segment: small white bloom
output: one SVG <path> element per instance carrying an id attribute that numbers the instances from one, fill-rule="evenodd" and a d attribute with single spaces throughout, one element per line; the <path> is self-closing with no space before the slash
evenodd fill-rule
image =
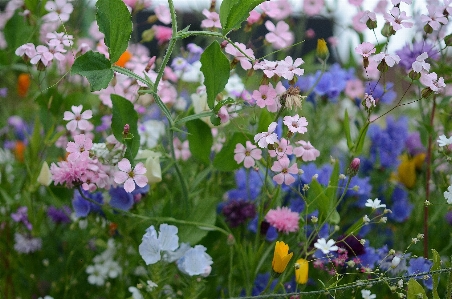
<path id="1" fill-rule="evenodd" d="M 335 243 L 335 241 L 331 239 L 327 241 L 326 242 L 325 238 L 320 238 L 322 239 L 318 239 L 316 243 L 313 245 L 318 249 L 319 249 L 325 254 L 327 254 L 332 251 L 336 251 L 338 250 L 338 246 L 334 245 Z"/>
<path id="2" fill-rule="evenodd" d="M 439 146 L 441 147 L 445 146 L 450 145 L 452 144 L 452 136 L 448 138 L 444 135 L 441 135 L 437 141 Z"/>
<path id="3" fill-rule="evenodd" d="M 147 284 L 146 288 L 148 291 L 152 291 L 155 287 L 158 287 L 158 285 L 152 281 L 151 280 L 147 280 Z"/>
<path id="4" fill-rule="evenodd" d="M 127 289 L 132 293 L 132 298 L 135 299 L 143 299 L 143 297 L 138 289 L 138 288 L 131 286 Z"/>
<path id="5" fill-rule="evenodd" d="M 391 267 L 394 268 L 395 268 L 400 264 L 401 258 L 397 256 L 396 256 L 392 259 L 391 263 Z"/>
<path id="6" fill-rule="evenodd" d="M 370 220 L 368 216 L 366 214 L 363 218 L 363 222 L 367 224 L 368 222 L 369 224 Z"/>
<path id="7" fill-rule="evenodd" d="M 370 207 L 373 209 L 377 209 L 381 207 L 385 208 L 387 206 L 384 204 L 380 204 L 381 202 L 382 201 L 377 198 L 375 200 L 369 199 L 367 201 L 365 205 L 365 206 Z"/>
<path id="8" fill-rule="evenodd" d="M 447 191 L 444 192 L 444 196 L 447 201 L 448 204 L 452 204 L 452 185 L 448 187 Z"/>
<path id="9" fill-rule="evenodd" d="M 362 298 L 365 299 L 372 299 L 376 298 L 376 295 L 375 294 L 371 294 L 371 291 L 367 290 L 361 290 Z"/>

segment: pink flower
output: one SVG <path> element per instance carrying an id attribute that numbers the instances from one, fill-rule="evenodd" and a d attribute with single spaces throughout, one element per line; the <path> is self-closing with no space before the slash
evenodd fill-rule
<path id="1" fill-rule="evenodd" d="M 270 32 L 265 35 L 265 39 L 272 44 L 275 49 L 281 49 L 290 46 L 293 42 L 294 38 L 293 33 L 289 30 L 289 26 L 285 21 L 280 21 L 275 25 L 269 20 L 265 22 L 265 26 Z"/>
<path id="2" fill-rule="evenodd" d="M 363 42 L 363 43 L 359 45 L 355 48 L 355 52 L 363 57 L 367 58 L 376 51 L 375 47 L 372 43 L 368 42 Z"/>
<path id="3" fill-rule="evenodd" d="M 375 21 L 376 21 L 376 16 L 375 12 L 372 12 L 368 10 L 365 10 L 363 14 L 361 18 L 360 17 L 360 22 L 364 24 L 366 24 L 368 20 Z"/>
<path id="4" fill-rule="evenodd" d="M 255 64 L 253 68 L 256 70 L 261 69 L 259 70 L 263 70 L 264 74 L 269 78 L 273 77 L 276 73 L 277 62 L 273 61 L 269 61 L 264 59 L 264 60 Z"/>
<path id="5" fill-rule="evenodd" d="M 273 179 L 276 183 L 280 185 L 283 184 L 290 185 L 295 182 L 295 178 L 290 174 L 298 174 L 298 168 L 296 163 L 295 163 L 289 167 L 290 161 L 287 157 L 284 157 L 274 162 L 273 167 L 272 165 L 271 170 L 275 172 L 279 172 L 278 174 L 273 177 Z"/>
<path id="6" fill-rule="evenodd" d="M 366 16 L 365 12 L 361 11 L 358 11 L 352 18 L 352 27 L 358 32 L 364 32 L 367 28 L 368 30 L 366 23 L 362 23 L 361 20 L 362 19 Z"/>
<path id="7" fill-rule="evenodd" d="M 186 140 L 182 143 L 179 138 L 175 137 L 173 140 L 173 145 L 175 149 L 175 155 L 177 160 L 183 159 L 181 160 L 185 161 L 187 160 L 191 157 L 191 153 L 189 149 L 189 145 L 188 140 Z"/>
<path id="8" fill-rule="evenodd" d="M 256 104 L 261 108 L 263 108 L 266 106 L 274 105 L 277 94 L 271 83 L 268 83 L 268 85 L 261 85 L 258 90 L 253 91 L 252 97 L 256 100 Z"/>
<path id="9" fill-rule="evenodd" d="M 248 25 L 251 25 L 255 23 L 260 19 L 261 15 L 260 13 L 254 10 L 252 10 L 251 12 L 250 10 L 249 17 L 248 16 L 247 21 Z"/>
<path id="10" fill-rule="evenodd" d="M 219 17 L 219 14 L 215 12 L 210 12 L 209 10 L 205 9 L 202 11 L 203 15 L 208 19 L 203 20 L 201 24 L 201 27 L 204 28 L 222 28 Z"/>
<path id="11" fill-rule="evenodd" d="M 139 186 L 139 187 L 143 187 L 147 185 L 148 180 L 145 174 L 146 170 L 142 162 L 138 163 L 133 169 L 130 162 L 127 158 L 123 158 L 118 164 L 119 171 L 114 174 L 114 181 L 118 184 L 124 184 L 124 188 L 126 192 L 131 193 L 135 188 L 135 184 Z"/>
<path id="12" fill-rule="evenodd" d="M 364 94 L 365 90 L 363 82 L 359 79 L 352 79 L 347 81 L 345 89 L 345 93 L 348 97 L 352 99 L 359 98 Z"/>
<path id="13" fill-rule="evenodd" d="M 372 95 L 370 95 L 366 93 L 364 95 L 364 104 L 367 109 L 372 109 L 370 108 L 376 107 L 376 102 Z"/>
<path id="14" fill-rule="evenodd" d="M 72 106 L 71 108 L 72 112 L 68 111 L 65 111 L 63 120 L 69 121 L 69 122 L 66 126 L 66 128 L 70 131 L 74 131 L 78 128 L 81 130 L 87 130 L 90 124 L 87 120 L 92 118 L 92 111 L 90 110 L 86 110 L 85 112 L 81 113 L 83 107 L 84 106 L 81 105 L 77 106 Z"/>
<path id="15" fill-rule="evenodd" d="M 38 45 L 36 48 L 35 56 L 31 58 L 30 63 L 33 64 L 38 64 L 40 61 L 44 66 L 48 66 L 52 61 L 54 56 L 53 55 L 47 47 L 42 45 Z"/>
<path id="16" fill-rule="evenodd" d="M 360 6 L 362 4 L 363 0 L 350 0 L 348 1 L 351 5 L 356 6 Z"/>
<path id="17" fill-rule="evenodd" d="M 291 4 L 286 0 L 279 0 L 277 1 L 266 1 L 261 4 L 260 7 L 270 18 L 277 20 L 282 20 L 288 17 L 292 13 Z"/>
<path id="18" fill-rule="evenodd" d="M 88 171 L 89 164 L 87 159 L 84 161 L 76 161 L 78 162 L 64 161 L 58 162 L 58 164 L 52 163 L 50 169 L 52 175 L 52 179 L 55 185 L 60 184 L 66 184 L 66 188 L 72 188 L 75 183 L 80 183 L 82 180 L 82 175 Z"/>
<path id="19" fill-rule="evenodd" d="M 434 5 L 427 5 L 427 7 L 429 14 L 427 15 L 422 14 L 421 16 L 421 20 L 424 24 L 428 24 L 433 30 L 437 30 L 440 28 L 441 24 L 447 24 L 448 20 L 443 14 L 444 9 L 441 8 Z"/>
<path id="20" fill-rule="evenodd" d="M 73 11 L 73 7 L 71 3 L 67 3 L 70 1 L 62 0 L 56 0 L 54 1 L 48 1 L 45 5 L 45 9 L 50 12 L 43 17 L 46 21 L 55 22 L 61 21 L 63 23 L 69 20 L 70 15 Z"/>
<path id="21" fill-rule="evenodd" d="M 414 25 L 413 24 L 412 22 L 405 21 L 410 19 L 406 14 L 406 12 L 402 11 L 397 7 L 393 7 L 390 12 L 390 14 L 386 13 L 384 15 L 385 20 L 390 23 L 394 30 L 396 31 L 402 28 L 402 26 L 406 28 L 410 28 Z"/>
<path id="22" fill-rule="evenodd" d="M 274 150 L 270 150 L 268 151 L 270 156 L 273 157 L 277 157 L 278 160 L 288 156 L 287 155 L 293 154 L 292 153 L 292 147 L 293 146 L 289 145 L 289 141 L 284 138 L 283 137 L 279 143 L 278 141 L 278 145 L 276 149 Z"/>
<path id="23" fill-rule="evenodd" d="M 284 59 L 286 60 L 279 61 L 275 71 L 279 74 L 278 75 L 288 80 L 292 80 L 294 76 L 295 75 L 299 76 L 303 75 L 304 71 L 304 70 L 299 68 L 297 67 L 304 63 L 304 62 L 301 58 L 297 58 L 294 63 L 292 56 L 288 56 Z"/>
<path id="24" fill-rule="evenodd" d="M 306 15 L 311 16 L 319 14 L 324 6 L 324 0 L 304 0 L 303 3 L 303 11 Z"/>
<path id="25" fill-rule="evenodd" d="M 165 5 L 158 5 L 154 10 L 157 17 L 160 22 L 167 25 L 171 23 L 171 17 L 169 7 Z"/>
<path id="26" fill-rule="evenodd" d="M 291 208 L 285 207 L 276 207 L 278 208 L 269 210 L 265 217 L 265 220 L 279 231 L 287 234 L 290 232 L 294 232 L 298 231 L 299 227 L 299 213 L 294 212 L 289 209 Z"/>
<path id="27" fill-rule="evenodd" d="M 27 43 L 23 45 L 16 49 L 15 54 L 18 56 L 20 56 L 26 60 L 30 59 L 36 55 L 36 50 L 34 44 L 30 43 Z"/>
<path id="28" fill-rule="evenodd" d="M 273 133 L 277 126 L 277 122 L 273 122 L 269 125 L 267 133 L 265 132 L 259 133 L 254 136 L 254 141 L 257 142 L 259 147 L 262 148 L 266 148 L 269 144 L 273 144 L 278 141 L 278 137 L 276 133 Z"/>
<path id="29" fill-rule="evenodd" d="M 262 150 L 258 148 L 249 141 L 246 141 L 246 149 L 242 144 L 238 143 L 234 151 L 235 155 L 234 156 L 234 160 L 239 164 L 244 161 L 244 166 L 247 168 L 253 167 L 255 164 L 255 160 L 260 160 L 262 157 Z"/>
<path id="30" fill-rule="evenodd" d="M 157 40 L 159 45 L 161 45 L 166 42 L 170 40 L 172 36 L 172 28 L 164 26 L 154 25 L 152 27 L 155 33 L 155 37 Z"/>
<path id="31" fill-rule="evenodd" d="M 303 134 L 308 131 L 307 130 L 306 126 L 309 124 L 308 123 L 305 117 L 301 117 L 297 114 L 294 116 L 285 116 L 283 121 L 286 126 L 288 127 L 289 131 L 293 133 L 297 132 Z"/>
<path id="32" fill-rule="evenodd" d="M 92 148 L 93 144 L 92 140 L 84 135 L 85 134 L 81 134 L 74 136 L 74 142 L 68 142 L 66 149 L 67 152 L 70 153 L 67 158 L 68 161 L 74 161 L 81 160 L 81 161 L 89 159 L 89 150 Z"/>
<path id="33" fill-rule="evenodd" d="M 255 57 L 252 49 L 247 49 L 245 45 L 241 43 L 236 42 L 235 45 L 241 50 L 243 51 L 241 52 L 232 45 L 233 44 L 228 44 L 225 48 L 225 52 L 231 55 L 233 55 L 235 60 L 239 61 L 241 66 L 244 70 L 248 70 L 252 68 L 252 64 L 244 54 L 241 53 L 245 53 L 247 55 L 252 59 L 255 59 Z"/>
<path id="34" fill-rule="evenodd" d="M 319 157 L 320 153 L 318 150 L 313 147 L 309 141 L 308 142 L 301 140 L 295 143 L 300 145 L 300 146 L 293 149 L 293 153 L 297 156 L 295 157 L 301 157 L 303 161 L 307 162 L 308 161 L 312 161 L 316 160 L 317 157 Z"/>
<path id="35" fill-rule="evenodd" d="M 384 60 L 387 66 L 392 67 L 400 62 L 400 58 L 398 55 L 394 54 L 383 53 L 379 53 L 375 55 L 374 54 L 373 59 L 378 63 L 379 63 L 383 60 Z"/>
<path id="36" fill-rule="evenodd" d="M 412 64 L 412 68 L 414 72 L 416 72 L 420 73 L 423 71 L 424 71 L 428 72 L 430 69 L 430 64 L 424 61 L 428 58 L 428 54 L 425 52 L 423 52 L 423 53 L 418 56 L 417 55 L 416 62 L 415 60 Z"/>
<path id="37" fill-rule="evenodd" d="M 446 86 L 443 76 L 438 78 L 437 73 L 433 72 L 428 74 L 424 73 L 421 74 L 420 82 L 431 89 L 433 92 L 437 94 L 442 92 Z"/>
<path id="38" fill-rule="evenodd" d="M 279 98 L 286 90 L 286 89 L 280 80 L 276 85 L 275 88 L 275 90 L 277 94 L 277 96 L 275 100 L 275 103 L 272 105 L 267 106 L 267 110 L 270 112 L 276 112 L 280 110 L 281 106 Z"/>

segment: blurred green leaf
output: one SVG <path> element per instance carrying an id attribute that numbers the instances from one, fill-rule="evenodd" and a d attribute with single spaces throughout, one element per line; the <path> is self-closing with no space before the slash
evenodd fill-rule
<path id="1" fill-rule="evenodd" d="M 9 62 L 13 62 L 15 58 L 20 58 L 14 54 L 15 50 L 22 45 L 28 43 L 26 42 L 31 42 L 32 35 L 33 31 L 33 27 L 32 27 L 26 23 L 26 19 L 22 16 L 20 16 L 18 11 L 11 17 L 5 25 L 3 32 L 4 33 L 4 37 L 8 45 L 8 48 L 11 49 L 11 54 Z"/>
<path id="2" fill-rule="evenodd" d="M 347 146 L 349 149 L 350 150 L 352 149 L 353 143 L 351 139 L 350 130 L 350 122 L 347 109 L 345 110 L 344 121 L 344 130 L 347 142 Z"/>
<path id="3" fill-rule="evenodd" d="M 248 18 L 249 14 L 254 8 L 266 0 L 225 0 L 221 2 L 220 11 L 220 21 L 223 29 L 222 30 L 223 35 L 226 35 L 232 30 L 239 28 L 242 22 Z"/>
<path id="4" fill-rule="evenodd" d="M 213 142 L 213 138 L 211 132 L 211 128 L 204 122 L 198 119 L 187 122 L 186 124 L 189 135 L 188 134 L 189 147 L 192 155 L 201 161 L 206 164 L 210 164 L 210 155 L 211 149 Z"/>
<path id="5" fill-rule="evenodd" d="M 131 16 L 126 6 L 122 0 L 97 0 L 96 5 L 97 10 L 96 17 L 97 23 L 101 32 L 105 34 L 105 45 L 109 48 L 110 60 L 113 64 L 117 61 L 127 48 L 132 31 L 132 25 Z"/>
<path id="6" fill-rule="evenodd" d="M 207 225 L 214 225 L 216 220 L 216 211 L 217 199 L 214 197 L 203 197 L 193 209 L 192 213 L 190 213 L 190 218 L 185 220 L 189 221 L 205 223 Z M 197 244 L 200 240 L 206 236 L 209 231 L 209 229 L 200 226 L 190 225 L 186 225 L 182 226 L 179 226 L 179 234 L 178 232 L 180 243 L 185 242 L 193 245 Z"/>
<path id="7" fill-rule="evenodd" d="M 411 278 L 408 283 L 407 298 L 408 299 L 426 299 L 428 298 L 423 288 L 417 281 L 412 278 Z"/>
<path id="8" fill-rule="evenodd" d="M 267 132 L 268 130 L 269 125 L 273 122 L 273 117 L 271 113 L 266 109 L 261 109 L 261 113 L 260 113 L 258 125 L 257 132 Z"/>
<path id="9" fill-rule="evenodd" d="M 138 115 L 134 108 L 134 105 L 128 100 L 118 95 L 112 94 L 111 98 L 113 106 L 112 111 L 112 123 L 111 127 L 114 135 L 117 140 L 127 145 L 125 156 L 127 158 L 131 161 L 132 165 L 135 157 L 139 149 L 140 143 L 140 136 L 138 133 Z M 129 132 L 133 137 L 130 139 L 125 139 L 123 134 L 124 130 L 124 127 L 127 123 L 129 126 Z"/>
<path id="10" fill-rule="evenodd" d="M 71 74 L 78 74 L 83 76 L 87 78 L 91 86 L 91 91 L 97 91 L 106 88 L 112 79 L 114 74 L 109 60 L 102 54 L 97 52 L 89 51 L 84 54 L 76 58 L 71 70 Z"/>
<path id="11" fill-rule="evenodd" d="M 361 129 L 358 135 L 358 139 L 359 138 L 356 144 L 356 149 L 355 147 L 354 155 L 359 155 L 361 152 L 363 148 L 366 137 L 367 131 L 369 127 L 369 123 L 366 123 L 364 127 L 362 128 Z"/>
<path id="12" fill-rule="evenodd" d="M 433 259 L 433 264 L 431 270 L 431 271 L 440 270 L 441 268 L 441 258 L 438 252 L 434 249 L 432 249 Z M 433 287 L 432 291 L 433 299 L 440 299 L 437 288 L 438 288 L 439 282 L 439 274 L 434 274 L 432 275 Z"/>
<path id="13" fill-rule="evenodd" d="M 217 153 L 213 161 L 213 165 L 217 170 L 224 171 L 232 171 L 237 169 L 241 167 L 241 164 L 238 164 L 234 159 L 234 155 L 235 155 L 234 151 L 238 143 L 239 143 L 245 146 L 246 140 L 252 140 L 252 135 L 246 134 L 239 132 L 235 132 L 227 141 L 220 151 L 221 152 Z"/>
<path id="14" fill-rule="evenodd" d="M 213 109 L 215 104 L 215 99 L 218 94 L 223 91 L 225 86 L 229 79 L 230 71 L 230 66 L 229 61 L 225 55 L 222 51 L 220 46 L 218 42 L 214 41 L 207 47 L 201 56 L 200 61 L 202 65 L 201 70 L 204 76 L 204 84 L 206 87 L 207 97 L 207 101 L 209 108 Z"/>

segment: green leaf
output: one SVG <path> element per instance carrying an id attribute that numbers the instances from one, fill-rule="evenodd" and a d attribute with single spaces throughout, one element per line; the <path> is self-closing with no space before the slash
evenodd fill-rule
<path id="1" fill-rule="evenodd" d="M 222 148 L 219 153 L 217 153 L 213 161 L 213 165 L 217 170 L 222 171 L 232 171 L 237 169 L 241 167 L 241 164 L 238 164 L 234 159 L 234 155 L 235 155 L 234 151 L 238 143 L 239 143 L 245 146 L 246 140 L 252 140 L 252 136 L 244 134 L 240 132 L 236 132 L 231 136 L 226 143 Z"/>
<path id="2" fill-rule="evenodd" d="M 214 41 L 208 46 L 201 56 L 200 60 L 202 65 L 201 70 L 204 76 L 204 84 L 206 87 L 207 97 L 207 101 L 209 108 L 213 109 L 215 104 L 215 99 L 218 94 L 223 91 L 225 86 L 229 79 L 230 71 L 230 66 L 229 61 L 225 55 L 221 50 L 221 48 L 218 42 Z"/>
<path id="3" fill-rule="evenodd" d="M 192 120 L 186 123 L 187 128 L 189 135 L 188 134 L 189 147 L 192 155 L 201 161 L 206 164 L 210 164 L 210 153 L 213 142 L 213 138 L 212 136 L 210 127 L 204 122 L 198 119 Z"/>
<path id="4" fill-rule="evenodd" d="M 432 249 L 433 257 L 433 267 L 432 265 L 431 271 L 440 270 L 441 268 L 441 258 L 438 252 L 434 249 Z M 438 288 L 439 282 L 439 273 L 432 275 L 433 285 L 432 293 L 433 297 L 433 299 L 440 299 L 437 288 Z"/>
<path id="5" fill-rule="evenodd" d="M 353 145 L 351 138 L 350 129 L 350 122 L 348 112 L 346 108 L 344 118 L 344 130 L 347 142 L 347 147 L 348 145 L 349 150 L 351 150 Z"/>
<path id="6" fill-rule="evenodd" d="M 260 109 L 261 111 L 259 118 L 258 126 L 257 131 L 258 133 L 263 132 L 267 132 L 268 130 L 269 125 L 273 122 L 273 117 L 271 113 L 266 109 Z"/>
<path id="7" fill-rule="evenodd" d="M 423 288 L 417 281 L 412 278 L 411 278 L 408 283 L 407 298 L 408 299 L 428 299 L 424 289 Z"/>
<path id="8" fill-rule="evenodd" d="M 112 79 L 114 73 L 111 67 L 110 61 L 102 54 L 97 52 L 89 51 L 84 54 L 76 59 L 72 67 L 71 72 L 73 74 L 78 74 L 83 76 L 87 78 L 91 86 L 91 91 L 97 91 L 106 88 Z"/>
<path id="9" fill-rule="evenodd" d="M 112 123 L 111 127 L 114 135 L 117 140 L 123 143 L 127 146 L 125 157 L 129 159 L 132 164 L 135 157 L 139 149 L 140 143 L 140 136 L 138 133 L 138 129 L 137 125 L 138 119 L 138 115 L 134 108 L 134 105 L 128 100 L 118 95 L 112 94 L 111 98 L 113 106 L 112 113 Z M 123 135 L 124 127 L 127 123 L 129 126 L 129 132 L 133 137 L 130 139 L 125 139 Z"/>
<path id="10" fill-rule="evenodd" d="M 216 198 L 202 198 L 194 208 L 187 221 L 200 222 L 204 223 L 208 225 L 214 225 L 216 220 Z M 193 245 L 197 244 L 200 240 L 206 236 L 209 230 L 204 227 L 200 226 L 188 225 L 180 226 L 178 232 L 180 243 L 185 242 L 189 243 Z"/>
<path id="11" fill-rule="evenodd" d="M 19 57 L 14 54 L 15 50 L 22 45 L 30 41 L 32 37 L 33 29 L 30 25 L 27 24 L 24 17 L 19 15 L 17 11 L 8 21 L 5 25 L 4 30 L 3 29 L 5 39 L 8 45 L 8 48 L 12 50 L 12 57 L 10 57 L 10 62 L 15 61 L 13 60 Z"/>
<path id="12" fill-rule="evenodd" d="M 105 45 L 109 48 L 110 60 L 114 64 L 128 47 L 128 42 L 132 32 L 132 25 L 131 16 L 126 6 L 122 0 L 98 0 L 96 4 L 97 9 L 96 18 L 99 29 L 105 36 Z"/>
<path id="13" fill-rule="evenodd" d="M 358 156 L 361 152 L 363 148 L 366 137 L 367 131 L 369 127 L 369 123 L 366 123 L 364 127 L 360 130 L 358 139 L 359 138 L 357 142 L 356 147 L 354 154 Z"/>
<path id="14" fill-rule="evenodd" d="M 220 21 L 223 29 L 222 31 L 223 35 L 226 35 L 232 30 L 240 27 L 241 23 L 248 17 L 250 12 L 258 5 L 266 0 L 223 0 L 220 9 Z"/>
<path id="15" fill-rule="evenodd" d="M 309 196 L 312 200 L 313 205 L 319 210 L 319 219 L 322 223 L 322 221 L 327 220 L 331 223 L 336 224 L 340 221 L 340 217 L 338 213 L 334 208 L 334 202 L 328 197 L 325 189 L 317 180 L 313 179 L 310 184 Z"/>

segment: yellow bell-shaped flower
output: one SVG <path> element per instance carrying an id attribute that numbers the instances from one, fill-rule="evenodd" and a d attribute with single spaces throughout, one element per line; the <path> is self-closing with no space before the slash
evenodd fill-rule
<path id="1" fill-rule="evenodd" d="M 288 252 L 289 248 L 287 244 L 282 241 L 277 241 L 275 245 L 274 255 L 272 263 L 272 268 L 275 273 L 279 275 L 280 274 L 285 270 L 287 265 L 291 259 L 293 255 L 293 252 L 289 254 Z"/>
<path id="2" fill-rule="evenodd" d="M 306 284 L 308 280 L 308 276 L 309 266 L 308 261 L 302 258 L 301 258 L 297 260 L 295 264 L 295 278 L 297 283 L 300 284 Z"/>

